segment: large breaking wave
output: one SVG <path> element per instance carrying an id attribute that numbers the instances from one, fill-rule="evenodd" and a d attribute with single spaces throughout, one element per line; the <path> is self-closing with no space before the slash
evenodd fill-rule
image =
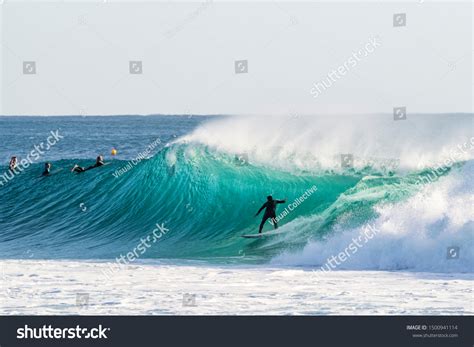
<path id="1" fill-rule="evenodd" d="M 86 165 L 85 160 L 62 160 L 53 162 L 53 168 L 65 168 L 46 178 L 38 178 L 42 164 L 36 164 L 1 187 L 0 220 L 0 255 L 5 258 L 114 258 L 131 250 L 141 238 L 151 233 L 157 223 L 163 223 L 170 231 L 143 254 L 142 258 L 179 259 L 202 259 L 210 261 L 262 262 L 274 264 L 320 266 L 332 255 L 338 254 L 369 223 L 381 232 L 339 267 L 353 269 L 405 269 L 472 272 L 473 256 L 473 158 L 472 117 L 463 115 L 439 116 L 418 116 L 406 121 L 395 122 L 387 117 L 310 118 L 298 117 L 291 119 L 230 117 L 204 124 L 192 133 L 168 145 L 152 157 L 116 174 L 130 163 L 114 159 L 110 165 L 77 175 L 67 170 L 76 162 Z M 256 232 L 260 219 L 252 217 L 269 194 L 287 199 L 280 212 L 314 185 L 318 190 L 281 219 L 280 229 L 287 232 L 271 238 L 251 241 L 240 238 L 242 234 Z M 459 260 L 448 259 L 446 253 L 449 246 L 461 247 Z"/>

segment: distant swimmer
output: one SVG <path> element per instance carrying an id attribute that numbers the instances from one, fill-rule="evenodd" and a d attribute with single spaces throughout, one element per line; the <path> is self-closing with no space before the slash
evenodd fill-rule
<path id="1" fill-rule="evenodd" d="M 45 162 L 45 167 L 43 172 L 42 175 L 43 176 L 48 176 L 50 175 L 51 167 L 52 166 L 51 163 L 47 162 L 46 164 Z"/>
<path id="2" fill-rule="evenodd" d="M 278 228 L 276 218 L 276 205 L 278 204 L 285 203 L 285 200 L 274 200 L 271 195 L 267 197 L 267 202 L 265 202 L 256 214 L 255 216 L 258 216 L 261 211 L 265 208 L 266 209 L 263 216 L 261 223 L 259 227 L 259 233 L 261 233 L 263 228 L 264 224 L 268 218 L 271 218 L 275 229 L 277 229 Z"/>
<path id="3" fill-rule="evenodd" d="M 17 158 L 16 156 L 12 156 L 9 163 L 9 169 L 13 171 L 17 166 Z"/>
<path id="4" fill-rule="evenodd" d="M 71 172 L 81 173 L 91 169 L 105 165 L 104 161 L 103 156 L 99 155 L 96 159 L 96 163 L 93 165 L 86 168 L 81 167 L 76 164 L 72 169 Z"/>

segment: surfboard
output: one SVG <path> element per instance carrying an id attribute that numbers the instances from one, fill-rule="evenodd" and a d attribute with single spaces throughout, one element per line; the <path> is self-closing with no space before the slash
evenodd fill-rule
<path id="1" fill-rule="evenodd" d="M 78 174 L 81 173 L 94 169 L 101 167 L 106 166 L 110 164 L 110 162 L 106 162 L 108 163 L 105 163 L 100 166 L 92 166 L 94 165 L 84 168 L 83 166 L 84 170 L 82 171 L 74 171 L 74 170 L 76 167 L 82 167 L 80 166 L 76 164 L 71 170 L 71 172 L 74 172 Z"/>
<path id="2" fill-rule="evenodd" d="M 246 234 L 241 236 L 241 237 L 246 238 L 257 238 L 268 237 L 278 235 L 283 233 L 286 231 L 270 231 L 261 233 L 253 234 Z"/>

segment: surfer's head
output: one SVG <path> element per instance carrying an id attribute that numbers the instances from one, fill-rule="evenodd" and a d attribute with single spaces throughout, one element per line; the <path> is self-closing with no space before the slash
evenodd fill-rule
<path id="1" fill-rule="evenodd" d="M 270 195 L 266 197 L 268 198 L 267 199 L 268 201 L 272 201 L 273 199 L 271 195 Z"/>
<path id="2" fill-rule="evenodd" d="M 103 161 L 103 157 L 104 156 L 101 155 L 97 156 L 96 161 L 98 163 L 102 161 Z"/>

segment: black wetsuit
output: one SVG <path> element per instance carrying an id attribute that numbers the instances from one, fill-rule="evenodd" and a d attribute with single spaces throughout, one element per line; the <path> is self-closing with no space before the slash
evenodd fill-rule
<path id="1" fill-rule="evenodd" d="M 50 169 L 49 168 L 45 168 L 45 170 L 42 174 L 42 176 L 48 176 L 50 173 Z"/>
<path id="2" fill-rule="evenodd" d="M 10 161 L 9 166 L 9 170 L 14 171 L 17 166 L 17 162 L 15 161 Z"/>
<path id="3" fill-rule="evenodd" d="M 264 224 L 268 218 L 271 218 L 273 222 L 274 228 L 276 229 L 278 228 L 276 219 L 276 205 L 285 202 L 285 200 L 270 200 L 265 203 L 262 206 L 257 213 L 257 216 L 264 208 L 266 209 L 263 216 L 261 223 L 259 227 L 259 234 L 262 231 Z"/>
<path id="4" fill-rule="evenodd" d="M 85 171 L 87 170 L 82 167 L 76 166 L 75 166 L 72 171 L 75 172 L 80 173 Z"/>
<path id="5" fill-rule="evenodd" d="M 88 167 L 89 168 L 84 169 L 84 171 L 85 171 L 98 167 L 102 166 L 105 164 L 101 161 L 97 161 L 99 162 L 95 162 L 97 163 L 93 165 Z"/>
<path id="6" fill-rule="evenodd" d="M 91 169 L 105 165 L 104 164 L 104 162 L 100 161 L 99 162 L 95 162 L 97 163 L 93 165 L 86 168 L 81 167 L 77 166 L 73 169 L 73 171 L 79 173 L 84 172 Z"/>

